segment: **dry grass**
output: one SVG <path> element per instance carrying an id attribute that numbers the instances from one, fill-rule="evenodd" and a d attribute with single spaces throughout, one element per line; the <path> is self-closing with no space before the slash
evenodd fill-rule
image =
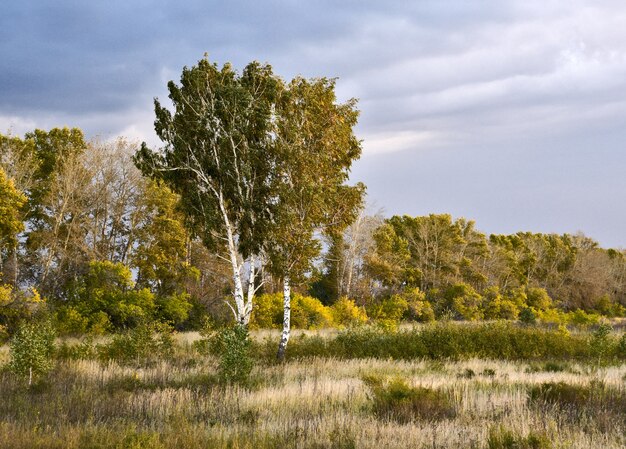
<path id="1" fill-rule="evenodd" d="M 218 386 L 213 381 L 218 366 L 215 359 L 196 353 L 188 343 L 197 339 L 196 334 L 180 336 L 177 358 L 141 368 L 124 367 L 114 363 L 102 364 L 94 360 L 61 361 L 47 383 L 32 391 L 27 390 L 5 371 L 0 372 L 0 448 L 221 448 L 486 448 L 490 430 L 500 426 L 521 437 L 538 431 L 558 448 L 626 448 L 626 426 L 623 415 L 608 410 L 603 416 L 611 422 L 596 422 L 593 414 L 583 413 L 574 420 L 556 407 L 529 403 L 528 392 L 531 387 L 552 381 L 584 386 L 600 381 L 607 387 L 626 395 L 626 365 L 598 368 L 571 362 L 558 372 L 543 371 L 541 365 L 532 367 L 528 363 L 486 360 L 470 360 L 461 362 L 399 361 L 365 359 L 343 360 L 316 358 L 279 365 L 256 366 L 251 388 Z M 456 411 L 454 418 L 433 421 L 422 417 L 405 424 L 378 417 L 373 412 L 369 390 L 360 379 L 367 375 L 404 379 L 410 386 L 438 389 L 449 395 Z M 254 338 L 266 338 L 265 332 L 257 332 Z"/>

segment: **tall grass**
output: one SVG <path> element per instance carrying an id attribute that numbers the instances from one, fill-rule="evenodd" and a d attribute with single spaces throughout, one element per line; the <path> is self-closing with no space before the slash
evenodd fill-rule
<path id="1" fill-rule="evenodd" d="M 558 369 L 546 361 L 471 358 L 459 350 L 456 358 L 448 355 L 460 342 L 449 343 L 441 351 L 446 357 L 384 357 L 380 342 L 401 342 L 425 331 L 430 337 L 453 332 L 445 327 L 428 327 L 388 334 L 368 329 L 305 339 L 320 342 L 325 350 L 341 343 L 346 351 L 367 334 L 379 339 L 358 356 L 376 352 L 377 358 L 337 357 L 315 357 L 311 351 L 282 364 L 265 363 L 262 353 L 250 375 L 251 381 L 245 386 L 220 382 L 219 357 L 198 349 L 186 340 L 177 338 L 165 357 L 156 357 L 148 363 L 128 363 L 128 353 L 118 359 L 100 357 L 86 346 L 76 351 L 66 348 L 49 378 L 31 389 L 6 369 L 0 369 L 0 448 L 94 448 L 299 448 L 497 448 L 593 448 L 614 449 L 626 447 L 626 421 L 620 409 L 625 393 L 626 364 L 598 365 L 590 358 L 562 358 Z M 464 337 L 489 330 L 462 325 Z M 580 416 L 571 413 L 572 405 L 590 411 Z M 568 396 L 567 387 L 584 393 Z M 588 345 L 589 335 L 580 335 L 581 342 Z M 292 348 L 304 348 L 299 340 Z M 552 446 L 536 446 L 549 440 Z"/>

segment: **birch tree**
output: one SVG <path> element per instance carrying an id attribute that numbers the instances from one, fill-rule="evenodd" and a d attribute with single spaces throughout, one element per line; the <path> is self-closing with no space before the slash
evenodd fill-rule
<path id="1" fill-rule="evenodd" d="M 272 155 L 273 135 L 272 130 L 275 99 L 281 84 L 269 65 L 252 62 L 239 75 L 228 63 L 221 68 L 204 58 L 194 67 L 184 68 L 179 86 L 172 81 L 168 84 L 169 96 L 174 108 L 172 112 L 155 100 L 155 131 L 165 146 L 157 151 L 150 150 L 145 143 L 135 157 L 136 164 L 146 175 L 163 182 L 181 197 L 182 205 L 193 231 L 201 237 L 207 247 L 218 251 L 232 269 L 234 305 L 230 305 L 237 323 L 247 326 L 252 308 L 256 261 L 264 240 L 272 212 L 271 193 L 272 175 L 275 165 Z M 243 268 L 248 267 L 248 293 L 245 299 L 242 277 Z"/>
<path id="2" fill-rule="evenodd" d="M 273 224 L 266 248 L 271 273 L 283 280 L 283 327 L 277 357 L 283 360 L 290 334 L 291 294 L 292 283 L 298 283 L 311 267 L 311 262 L 321 252 L 321 243 L 315 237 L 316 233 L 339 233 L 355 218 L 361 206 L 364 189 L 364 185 L 346 186 L 352 162 L 360 156 L 362 146 L 352 131 L 357 122 L 356 100 L 338 104 L 335 94 L 335 80 L 323 78 L 308 80 L 299 77 L 292 80 L 277 103 L 276 153 L 278 157 L 275 176 L 276 210 Z"/>

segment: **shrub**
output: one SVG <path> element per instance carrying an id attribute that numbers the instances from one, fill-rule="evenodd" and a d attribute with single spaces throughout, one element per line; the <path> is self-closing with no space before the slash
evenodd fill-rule
<path id="1" fill-rule="evenodd" d="M 455 318 L 467 320 L 477 320 L 483 318 L 483 315 L 481 310 L 482 298 L 470 285 L 462 283 L 449 287 L 444 293 L 444 297 L 446 300 L 448 306 L 455 314 Z"/>
<path id="2" fill-rule="evenodd" d="M 186 321 L 193 306 L 190 301 L 190 295 L 186 293 L 180 293 L 156 298 L 157 314 L 160 320 L 168 323 L 176 327 L 180 326 Z"/>
<path id="3" fill-rule="evenodd" d="M 518 305 L 510 299 L 502 297 L 498 287 L 490 287 L 483 292 L 483 301 L 481 305 L 481 310 L 485 319 L 498 319 L 515 320 L 518 318 L 520 311 Z"/>
<path id="4" fill-rule="evenodd" d="M 22 325 L 13 337 L 10 344 L 10 362 L 9 367 L 12 372 L 21 377 L 28 377 L 28 386 L 32 385 L 33 380 L 38 377 L 46 374 L 53 368 L 53 355 L 55 348 L 54 343 L 55 335 L 53 327 L 49 322 L 35 323 Z"/>
<path id="5" fill-rule="evenodd" d="M 110 343 L 98 346 L 98 353 L 101 360 L 114 360 L 123 364 L 146 364 L 158 359 L 171 356 L 174 346 L 171 327 L 165 324 L 156 322 L 142 323 L 136 327 L 122 334 L 115 335 Z"/>
<path id="6" fill-rule="evenodd" d="M 281 293 L 276 293 L 272 294 L 265 294 L 257 296 L 255 299 L 250 322 L 250 328 L 279 328 L 282 326 L 283 310 L 283 297 Z"/>
<path id="7" fill-rule="evenodd" d="M 369 305 L 367 312 L 369 317 L 376 320 L 384 328 L 392 329 L 397 327 L 398 324 L 403 315 L 407 312 L 409 306 L 407 300 L 400 295 L 394 295 L 375 302 Z"/>
<path id="8" fill-rule="evenodd" d="M 532 308 L 528 307 L 524 307 L 521 311 L 519 315 L 519 321 L 527 325 L 535 325 L 537 321 L 537 318 L 535 313 Z"/>
<path id="9" fill-rule="evenodd" d="M 592 313 L 588 313 L 581 309 L 577 309 L 577 310 L 570 312 L 566 315 L 566 320 L 570 323 L 576 325 L 583 326 L 587 326 L 597 324 L 601 318 L 600 315 Z"/>
<path id="10" fill-rule="evenodd" d="M 141 322 L 155 318 L 156 306 L 154 294 L 147 288 L 135 290 L 130 269 L 123 264 L 106 261 L 92 261 L 89 265 L 89 269 L 87 273 L 79 282 L 70 305 L 74 307 L 81 315 L 89 319 L 89 329 L 95 333 L 104 333 L 112 326 L 118 329 L 123 329 L 135 326 Z"/>
<path id="11" fill-rule="evenodd" d="M 573 410 L 582 409 L 588 406 L 590 399 L 593 395 L 595 386 L 577 385 L 568 384 L 564 382 L 546 383 L 530 388 L 528 395 L 529 401 L 531 404 L 544 403 L 558 406 L 562 408 L 568 408 Z"/>
<path id="12" fill-rule="evenodd" d="M 498 318 L 509 320 L 516 320 L 520 313 L 518 306 L 512 301 L 505 299 L 503 299 L 500 305 L 500 312 Z"/>
<path id="13" fill-rule="evenodd" d="M 97 358 L 98 355 L 97 348 L 93 343 L 93 339 L 89 337 L 76 344 L 68 344 L 67 342 L 63 342 L 58 348 L 55 355 L 60 359 L 77 360 L 85 360 Z"/>
<path id="14" fill-rule="evenodd" d="M 221 381 L 225 383 L 232 383 L 245 384 L 248 380 L 253 367 L 253 360 L 251 356 L 251 341 L 245 327 L 237 325 L 229 328 L 224 328 L 213 337 L 213 343 L 211 350 L 220 356 L 219 369 L 219 376 Z"/>
<path id="15" fill-rule="evenodd" d="M 533 308 L 533 310 L 539 320 L 544 323 L 555 324 L 561 324 L 567 321 L 567 315 L 562 311 L 555 308 L 550 308 L 543 310 L 538 310 Z"/>
<path id="16" fill-rule="evenodd" d="M 430 322 L 435 320 L 435 315 L 434 310 L 430 302 L 426 298 L 425 293 L 416 288 L 407 288 L 402 293 L 402 297 L 408 302 L 408 308 L 404 316 L 410 320 L 421 322 Z"/>
<path id="17" fill-rule="evenodd" d="M 545 310 L 551 308 L 553 304 L 552 300 L 545 289 L 541 288 L 534 288 L 530 287 L 526 289 L 526 304 L 530 307 L 532 307 L 537 310 Z"/>
<path id="18" fill-rule="evenodd" d="M 610 337 L 613 330 L 610 324 L 604 323 L 601 324 L 593 331 L 590 343 L 591 353 L 596 358 L 599 363 L 604 362 L 608 360 L 613 351 L 613 342 Z"/>
<path id="19" fill-rule="evenodd" d="M 491 429 L 490 428 L 487 444 L 488 449 L 550 449 L 554 447 L 550 439 L 544 434 L 531 431 L 528 435 L 525 436 L 517 434 L 502 427 L 496 427 Z"/>
<path id="20" fill-rule="evenodd" d="M 366 323 L 368 319 L 365 310 L 359 307 L 351 300 L 346 297 L 342 297 L 331 306 L 330 309 L 332 320 L 336 326 L 351 327 Z"/>
<path id="21" fill-rule="evenodd" d="M 332 326 L 332 314 L 328 307 L 324 306 L 318 299 L 312 297 L 295 294 L 291 301 L 291 324 L 294 328 L 309 329 L 318 329 Z M 282 326 L 282 314 L 280 322 Z M 282 304 L 281 311 L 282 313 Z"/>
<path id="22" fill-rule="evenodd" d="M 403 423 L 410 422 L 417 419 L 428 420 L 439 420 L 456 417 L 456 410 L 449 396 L 445 393 L 439 390 L 421 387 L 410 387 L 404 380 L 397 378 L 389 382 L 385 382 L 376 376 L 365 376 L 362 380 L 369 389 L 372 408 L 375 416 L 380 419 L 393 420 Z"/>
<path id="23" fill-rule="evenodd" d="M 303 339 L 293 339 L 290 343 L 290 353 L 292 357 L 320 356 L 344 358 L 377 358 L 408 359 L 426 358 L 436 360 L 478 358 L 513 360 L 561 360 L 574 358 L 588 360 L 592 358 L 588 337 L 580 334 L 567 335 L 557 331 L 532 327 L 522 327 L 502 322 L 488 324 L 462 325 L 450 323 L 438 323 L 425 326 L 419 329 L 410 329 L 391 332 L 368 326 L 341 331 L 335 338 L 324 339 L 316 337 Z"/>
<path id="24" fill-rule="evenodd" d="M 55 312 L 54 317 L 57 330 L 62 335 L 78 335 L 86 333 L 89 325 L 89 319 L 81 314 L 75 307 L 69 306 L 61 307 Z"/>

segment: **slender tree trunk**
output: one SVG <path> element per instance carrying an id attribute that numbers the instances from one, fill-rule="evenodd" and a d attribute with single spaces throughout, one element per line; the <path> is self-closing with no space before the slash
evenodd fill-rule
<path id="1" fill-rule="evenodd" d="M 33 366 L 29 367 L 29 380 L 28 385 L 31 386 L 32 384 L 33 372 L 32 367 Z"/>
<path id="2" fill-rule="evenodd" d="M 233 293 L 235 303 L 235 307 L 233 310 L 237 324 L 245 326 L 247 325 L 246 318 L 243 287 L 241 280 L 241 266 L 238 260 L 238 252 L 232 227 L 225 209 L 223 195 L 222 197 L 221 191 L 218 197 L 219 204 L 223 217 L 227 235 L 228 250 L 233 273 L 234 290 Z"/>
<path id="3" fill-rule="evenodd" d="M 285 352 L 290 335 L 290 296 L 291 290 L 290 288 L 289 277 L 285 276 L 283 283 L 283 298 L 284 304 L 283 325 L 283 329 L 277 355 L 278 361 L 283 361 L 285 356 Z"/>
<path id="4" fill-rule="evenodd" d="M 250 267 L 249 270 L 248 286 L 247 293 L 247 299 L 245 304 L 244 313 L 244 325 L 248 325 L 249 323 L 253 306 L 253 300 L 255 292 L 255 257 L 251 255 L 249 262 Z"/>

